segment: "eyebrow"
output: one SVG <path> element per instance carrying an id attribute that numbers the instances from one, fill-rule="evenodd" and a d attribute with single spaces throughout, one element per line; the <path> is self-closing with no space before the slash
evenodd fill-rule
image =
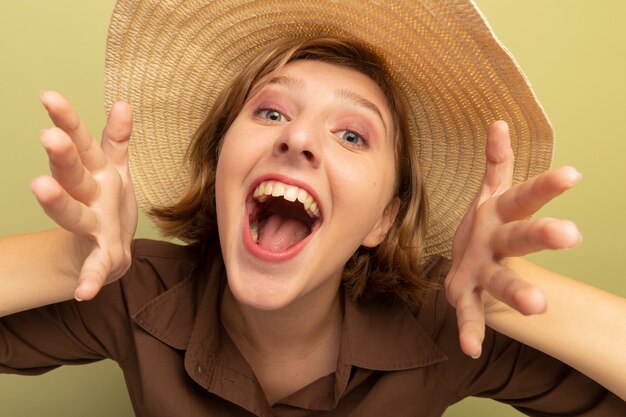
<path id="1" fill-rule="evenodd" d="M 387 128 L 385 121 L 379 108 L 374 103 L 352 90 L 346 89 L 345 88 L 338 91 L 337 96 L 343 101 L 351 102 L 359 107 L 366 109 L 374 113 L 378 116 L 382 123 L 386 132 Z"/>
<path id="2" fill-rule="evenodd" d="M 277 75 L 265 81 L 262 81 L 253 86 L 247 96 L 249 98 L 254 96 L 267 85 L 277 85 L 284 86 L 289 89 L 294 90 L 300 90 L 304 88 L 304 81 L 284 75 Z"/>
<path id="3" fill-rule="evenodd" d="M 291 89 L 296 90 L 300 90 L 304 88 L 304 82 L 300 79 L 294 78 L 287 75 L 279 75 L 270 79 L 267 84 L 272 84 L 283 85 Z"/>

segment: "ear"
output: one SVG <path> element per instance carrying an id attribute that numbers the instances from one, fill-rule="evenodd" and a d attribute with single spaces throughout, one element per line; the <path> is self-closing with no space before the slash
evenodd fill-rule
<path id="1" fill-rule="evenodd" d="M 385 238 L 389 230 L 394 223 L 400 206 L 400 200 L 398 196 L 394 196 L 385 209 L 381 217 L 370 231 L 363 241 L 362 246 L 373 248 L 379 245 Z"/>

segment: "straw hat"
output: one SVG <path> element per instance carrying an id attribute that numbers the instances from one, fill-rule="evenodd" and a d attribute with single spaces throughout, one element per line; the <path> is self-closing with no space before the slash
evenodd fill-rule
<path id="1" fill-rule="evenodd" d="M 418 145 L 419 158 L 431 206 L 427 231 L 426 255 L 450 254 L 451 240 L 458 223 L 481 185 L 485 162 L 484 149 L 487 127 L 498 118 L 509 122 L 516 162 L 514 180 L 519 182 L 548 168 L 552 157 L 553 131 L 527 80 L 510 54 L 500 43 L 472 1 L 458 0 L 119 0 L 114 9 L 107 42 L 105 91 L 107 110 L 118 99 L 128 100 L 134 108 L 134 128 L 130 146 L 130 166 L 140 208 L 173 203 L 183 190 L 189 177 L 183 158 L 191 137 L 224 86 L 251 58 L 259 49 L 280 38 L 300 36 L 339 36 L 357 39 L 371 47 L 387 60 L 392 76 L 403 91 L 404 104 L 410 109 L 409 131 Z"/>

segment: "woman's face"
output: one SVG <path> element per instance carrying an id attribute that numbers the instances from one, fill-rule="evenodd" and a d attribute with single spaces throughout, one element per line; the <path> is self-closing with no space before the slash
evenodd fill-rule
<path id="1" fill-rule="evenodd" d="M 224 138 L 218 163 L 216 181 L 216 199 L 219 236 L 230 290 L 238 301 L 246 305 L 267 310 L 278 309 L 304 299 L 314 302 L 321 297 L 336 295 L 344 266 L 360 245 L 375 246 L 380 243 L 394 220 L 398 200 L 394 196 L 395 161 L 392 119 L 382 91 L 370 78 L 355 70 L 318 61 L 301 60 L 292 62 L 257 86 Z"/>

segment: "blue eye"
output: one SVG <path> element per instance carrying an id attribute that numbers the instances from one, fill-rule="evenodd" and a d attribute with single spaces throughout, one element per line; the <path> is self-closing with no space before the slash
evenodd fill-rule
<path id="1" fill-rule="evenodd" d="M 353 131 L 347 130 L 342 130 L 344 131 L 340 131 L 336 132 L 337 136 L 338 136 L 345 141 L 353 145 L 359 146 L 363 146 L 367 144 L 363 137 L 359 134 Z"/>
<path id="2" fill-rule="evenodd" d="M 286 120 L 284 116 L 278 111 L 273 109 L 262 109 L 258 111 L 258 114 L 261 118 L 266 119 L 270 121 L 277 122 L 282 122 Z"/>

